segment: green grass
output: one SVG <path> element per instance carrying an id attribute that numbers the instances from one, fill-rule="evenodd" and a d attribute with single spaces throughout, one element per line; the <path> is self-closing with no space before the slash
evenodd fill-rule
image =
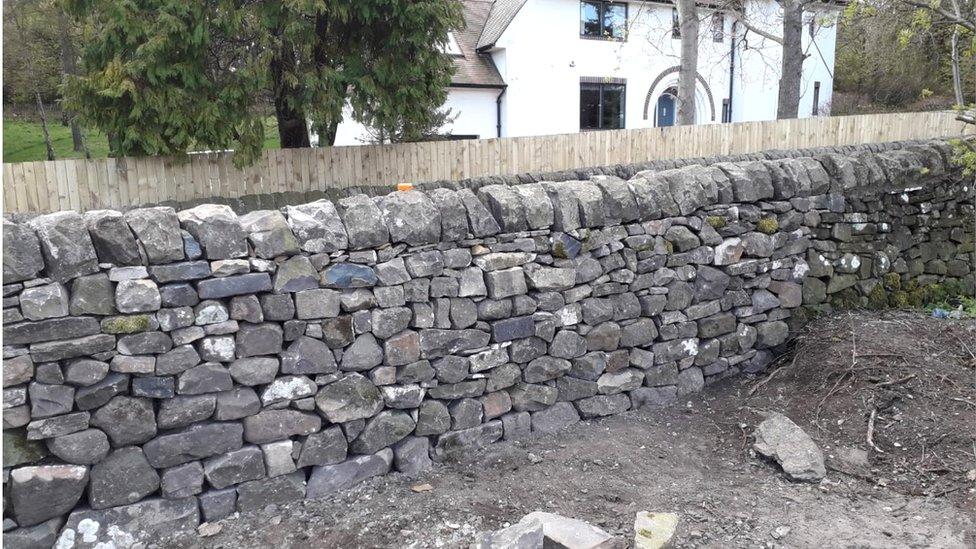
<path id="1" fill-rule="evenodd" d="M 17 121 L 5 119 L 3 123 L 3 156 L 1 160 L 5 163 L 47 160 L 46 149 L 40 122 L 28 121 Z M 56 159 L 83 158 L 85 153 L 72 151 L 71 128 L 61 125 L 60 121 L 49 121 L 48 128 Z M 93 158 L 108 158 L 109 152 L 107 139 L 103 133 L 90 129 L 85 131 L 87 144 Z M 281 148 L 274 117 L 266 117 L 265 122 L 265 139 L 263 145 L 264 150 Z"/>

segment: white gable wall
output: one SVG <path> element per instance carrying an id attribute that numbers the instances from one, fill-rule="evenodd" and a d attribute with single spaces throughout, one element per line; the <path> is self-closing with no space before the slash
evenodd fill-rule
<path id="1" fill-rule="evenodd" d="M 630 30 L 627 41 L 594 40 L 580 36 L 580 2 L 576 0 L 529 0 L 499 39 L 493 55 L 507 86 L 502 134 L 510 136 L 579 132 L 580 77 L 602 77 L 626 79 L 626 100 L 625 123 L 627 128 L 654 127 L 654 107 L 661 92 L 677 82 L 677 72 L 667 74 L 652 91 L 650 85 L 664 71 L 679 64 L 679 40 L 671 38 L 672 6 L 654 3 L 630 2 L 628 12 Z M 727 34 L 731 22 L 725 20 L 726 37 L 720 44 L 711 41 L 711 22 L 706 20 L 701 29 L 703 38 L 700 50 L 699 72 L 708 84 L 697 89 L 699 123 L 721 122 L 722 100 L 728 96 L 729 53 L 730 43 Z M 646 119 L 644 112 L 649 90 L 651 97 Z"/>

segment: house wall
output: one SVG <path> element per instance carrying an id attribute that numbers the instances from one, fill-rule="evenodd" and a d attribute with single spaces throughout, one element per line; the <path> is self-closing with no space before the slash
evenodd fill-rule
<path id="1" fill-rule="evenodd" d="M 497 44 L 494 54 L 497 65 L 508 86 L 503 131 L 504 136 L 519 136 L 578 132 L 579 128 L 579 89 L 581 77 L 609 77 L 626 79 L 626 128 L 654 127 L 654 107 L 658 96 L 668 87 L 677 84 L 677 71 L 667 75 L 651 90 L 651 86 L 661 73 L 680 64 L 680 41 L 671 37 L 672 6 L 653 3 L 630 2 L 628 13 L 630 30 L 626 42 L 588 39 L 580 36 L 580 3 L 575 0 L 535 0 L 527 3 L 512 22 Z M 729 40 L 730 19 L 725 20 L 726 38 L 720 44 L 711 41 L 711 20 L 702 25 L 701 32 L 709 37 L 701 42 L 699 70 L 712 94 L 710 102 L 705 86 L 699 85 L 697 92 L 699 123 L 709 123 L 721 121 L 722 100 L 728 96 Z M 644 113 L 648 92 L 652 95 L 646 119 Z"/>
<path id="2" fill-rule="evenodd" d="M 736 75 L 733 96 L 733 121 L 774 120 L 776 116 L 780 70 L 782 57 L 780 45 L 745 29 L 741 24 L 737 26 Z M 803 31 L 803 50 L 809 55 L 804 62 L 799 109 L 799 118 L 812 116 L 814 82 L 821 82 L 819 98 L 820 114 L 830 114 L 828 108 L 831 101 L 836 41 L 836 22 L 840 12 L 833 9 L 821 9 L 804 15 L 806 23 L 813 18 L 817 22 L 812 38 L 807 24 Z M 751 24 L 777 36 L 782 36 L 782 20 L 781 11 L 774 0 L 757 0 L 746 4 L 746 15 Z"/>
<path id="3" fill-rule="evenodd" d="M 497 137 L 496 99 L 500 89 L 450 88 L 444 107 L 458 115 L 453 122 L 444 125 L 441 129 L 441 133 L 449 133 L 455 135 L 473 135 L 482 138 L 492 138 Z M 367 144 L 370 140 L 364 126 L 351 118 L 351 109 L 346 107 L 344 120 L 337 129 L 336 146 Z"/>

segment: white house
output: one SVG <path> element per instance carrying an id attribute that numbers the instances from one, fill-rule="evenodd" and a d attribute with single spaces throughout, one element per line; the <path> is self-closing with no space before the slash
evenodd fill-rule
<path id="1" fill-rule="evenodd" d="M 457 117 L 441 130 L 455 138 L 483 138 L 555 134 L 602 129 L 637 128 L 673 125 L 680 53 L 676 8 L 671 1 L 551 0 L 462 0 L 467 28 L 451 35 L 447 51 L 455 58 L 456 70 L 445 104 Z M 696 124 L 775 119 L 781 45 L 752 32 L 714 4 L 701 4 Z M 838 5 L 824 2 L 807 15 L 803 46 L 807 57 L 803 65 L 800 117 L 825 114 L 830 105 Z M 776 0 L 741 0 L 742 9 L 751 26 L 779 35 L 782 24 Z M 363 128 L 349 118 L 338 127 L 336 145 L 362 144 L 366 139 Z"/>

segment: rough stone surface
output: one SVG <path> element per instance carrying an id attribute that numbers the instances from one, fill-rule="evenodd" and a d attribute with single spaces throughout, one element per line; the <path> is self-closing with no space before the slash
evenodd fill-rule
<path id="1" fill-rule="evenodd" d="M 753 447 L 760 454 L 776 461 L 782 468 L 785 474 L 793 480 L 809 482 L 819 482 L 826 474 L 823 453 L 813 440 L 798 426 L 787 417 L 778 413 L 771 413 L 756 429 L 754 433 L 755 441 Z"/>

